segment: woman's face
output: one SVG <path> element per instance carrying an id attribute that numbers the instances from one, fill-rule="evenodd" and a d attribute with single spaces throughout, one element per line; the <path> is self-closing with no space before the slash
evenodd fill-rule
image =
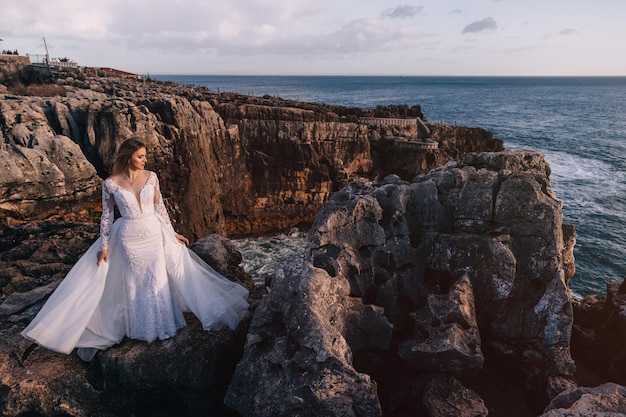
<path id="1" fill-rule="evenodd" d="M 146 148 L 140 148 L 133 153 L 131 157 L 129 165 L 130 165 L 130 168 L 141 170 L 143 170 L 145 166 L 147 161 L 147 157 L 146 155 L 147 153 Z"/>

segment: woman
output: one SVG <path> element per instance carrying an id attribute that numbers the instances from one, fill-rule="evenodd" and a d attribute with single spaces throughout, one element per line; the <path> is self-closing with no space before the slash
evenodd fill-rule
<path id="1" fill-rule="evenodd" d="M 99 349 L 105 349 L 121 341 L 125 337 L 150 342 L 171 337 L 185 324 L 183 311 L 191 311 L 201 320 L 204 330 L 215 330 L 227 325 L 234 330 L 247 307 L 247 289 L 224 278 L 186 247 L 189 242 L 184 236 L 175 233 L 163 202 L 158 179 L 155 173 L 144 169 L 146 162 L 146 147 L 139 139 L 131 138 L 122 143 L 115 157 L 112 175 L 104 181 L 102 196 L 101 236 L 78 261 L 27 328 L 22 332 L 23 336 L 49 349 L 68 354 L 76 347 L 82 360 L 90 360 Z M 114 222 L 114 203 L 118 206 L 121 218 Z"/>

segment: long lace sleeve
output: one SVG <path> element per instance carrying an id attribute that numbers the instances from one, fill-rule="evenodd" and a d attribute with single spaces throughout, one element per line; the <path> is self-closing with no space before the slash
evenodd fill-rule
<path id="1" fill-rule="evenodd" d="M 107 250 L 108 248 L 111 228 L 114 218 L 114 197 L 106 181 L 102 185 L 102 212 L 100 225 L 101 245 L 101 250 Z"/>
<path id="2" fill-rule="evenodd" d="M 172 224 L 163 200 L 162 195 L 160 191 L 160 184 L 158 179 L 155 175 L 156 180 L 155 181 L 154 208 L 155 212 L 162 224 L 163 224 L 174 233 L 176 233 L 173 228 Z"/>

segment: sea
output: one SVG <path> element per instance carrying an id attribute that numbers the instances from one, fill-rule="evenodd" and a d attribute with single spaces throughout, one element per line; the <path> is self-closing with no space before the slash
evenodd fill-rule
<path id="1" fill-rule="evenodd" d="M 606 294 L 606 280 L 623 280 L 626 273 L 626 77 L 490 77 L 384 76 L 225 76 L 159 75 L 151 78 L 192 86 L 204 86 L 215 92 L 233 92 L 259 96 L 268 95 L 297 100 L 366 108 L 394 104 L 420 105 L 427 120 L 455 125 L 484 128 L 503 140 L 506 149 L 528 149 L 543 152 L 552 169 L 551 186 L 563 204 L 564 222 L 574 224 L 577 232 L 577 240 L 575 248 L 576 273 L 569 285 L 574 297 L 579 298 L 589 294 Z M 257 279 L 270 276 L 283 260 L 303 255 L 307 231 L 295 229 L 276 235 L 236 240 L 244 258 L 244 267 Z"/>

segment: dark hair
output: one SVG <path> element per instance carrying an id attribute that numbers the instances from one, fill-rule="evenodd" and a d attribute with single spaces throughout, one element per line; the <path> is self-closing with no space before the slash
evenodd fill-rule
<path id="1" fill-rule="evenodd" d="M 120 174 L 128 164 L 133 154 L 138 150 L 142 148 L 146 148 L 146 145 L 140 140 L 136 138 L 129 138 L 122 143 L 118 149 L 115 156 L 112 175 Z"/>

